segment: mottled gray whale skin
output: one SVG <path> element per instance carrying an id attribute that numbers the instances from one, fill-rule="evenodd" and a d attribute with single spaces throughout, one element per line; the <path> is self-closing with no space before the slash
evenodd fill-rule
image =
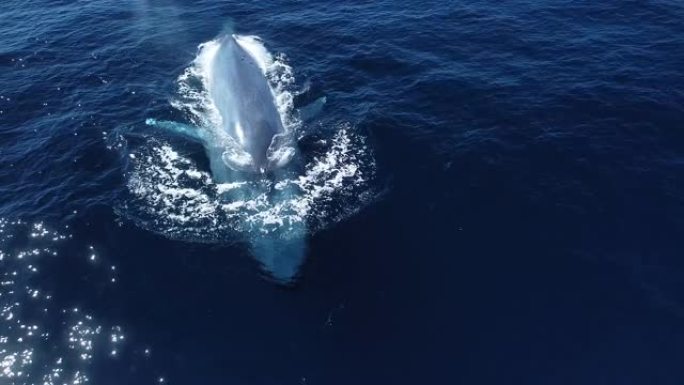
<path id="1" fill-rule="evenodd" d="M 240 146 L 242 150 L 251 156 L 251 161 L 246 164 L 234 165 L 224 154 L 223 159 L 230 167 L 236 169 L 263 172 L 271 167 L 268 156 L 268 151 L 274 137 L 285 132 L 269 83 L 258 63 L 240 44 L 233 35 L 227 35 L 221 38 L 219 48 L 213 60 L 211 79 L 209 83 L 209 94 L 222 118 L 222 129 L 228 135 Z"/>

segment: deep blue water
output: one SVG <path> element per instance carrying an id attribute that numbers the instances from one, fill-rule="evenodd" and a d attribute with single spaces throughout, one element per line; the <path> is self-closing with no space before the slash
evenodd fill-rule
<path id="1" fill-rule="evenodd" d="M 309 2 L 269 0 L 251 3 L 226 1 L 5 1 L 0 6 L 0 272 L 0 383 L 205 384 L 682 384 L 684 373 L 684 5 L 676 1 L 393 1 Z M 239 235 L 220 228 L 221 216 L 180 227 L 171 214 L 145 206 L 167 180 L 152 180 L 144 198 L 134 195 L 144 169 L 156 170 L 154 149 L 171 148 L 200 171 L 209 172 L 202 146 L 145 125 L 146 118 L 189 121 L 187 111 L 176 107 L 180 77 L 197 56 L 199 46 L 230 28 L 243 35 L 258 35 L 271 53 L 282 56 L 294 75 L 295 107 L 325 95 L 323 112 L 301 127 L 298 145 L 304 164 L 325 153 L 317 143 L 331 143 L 340 129 L 351 135 L 350 151 L 368 178 L 310 208 L 305 262 L 293 283 L 277 283 L 258 264 Z M 189 218 L 203 214 L 187 209 Z"/>

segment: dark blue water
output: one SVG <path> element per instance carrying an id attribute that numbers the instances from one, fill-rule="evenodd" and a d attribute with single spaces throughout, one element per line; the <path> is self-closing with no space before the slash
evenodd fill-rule
<path id="1" fill-rule="evenodd" d="M 0 384 L 458 384 L 681 384 L 684 380 L 684 154 L 684 6 L 678 1 L 403 1 L 304 2 L 292 1 L 28 1 L 8 0 L 0 5 L 0 279 Z M 348 164 L 364 172 L 363 180 L 344 179 L 339 191 L 308 207 L 305 261 L 293 282 L 275 282 L 253 256 L 241 232 L 220 227 L 224 219 L 174 201 L 163 207 L 152 205 L 166 187 L 188 187 L 156 168 L 155 149 L 164 148 L 184 158 L 194 171 L 209 172 L 202 146 L 145 125 L 148 118 L 191 122 L 186 110 L 178 108 L 179 78 L 198 55 L 198 46 L 228 30 L 257 37 L 292 69 L 295 108 L 325 95 L 327 102 L 320 114 L 300 128 L 299 147 L 303 164 L 316 165 L 341 131 L 351 139 L 327 176 L 333 179 Z M 213 188 L 210 184 L 185 190 L 188 194 Z M 146 169 L 161 178 L 144 180 Z"/>

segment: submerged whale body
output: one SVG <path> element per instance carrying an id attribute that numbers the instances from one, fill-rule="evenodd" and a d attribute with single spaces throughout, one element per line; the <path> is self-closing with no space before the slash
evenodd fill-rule
<path id="1" fill-rule="evenodd" d="M 272 155 L 275 150 L 270 147 L 277 145 L 273 139 L 286 134 L 278 111 L 273 93 L 264 72 L 256 58 L 243 46 L 236 35 L 226 35 L 219 39 L 219 44 L 211 64 L 211 72 L 208 84 L 208 92 L 221 119 L 218 137 L 233 143 L 225 143 L 221 158 L 224 163 L 233 170 L 246 171 L 264 171 L 282 165 L 283 161 Z"/>

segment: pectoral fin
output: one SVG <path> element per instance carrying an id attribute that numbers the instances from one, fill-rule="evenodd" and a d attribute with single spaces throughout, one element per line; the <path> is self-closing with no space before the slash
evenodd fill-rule
<path id="1" fill-rule="evenodd" d="M 144 122 L 149 126 L 157 127 L 170 132 L 174 134 L 182 136 L 191 140 L 200 142 L 204 143 L 205 139 L 202 130 L 194 126 L 189 125 L 182 123 L 170 121 L 159 121 L 153 118 L 149 118 Z"/>
<path id="2" fill-rule="evenodd" d="M 305 106 L 298 109 L 297 110 L 298 115 L 299 119 L 305 122 L 311 120 L 317 116 L 322 110 L 327 100 L 326 96 L 322 96 Z"/>

